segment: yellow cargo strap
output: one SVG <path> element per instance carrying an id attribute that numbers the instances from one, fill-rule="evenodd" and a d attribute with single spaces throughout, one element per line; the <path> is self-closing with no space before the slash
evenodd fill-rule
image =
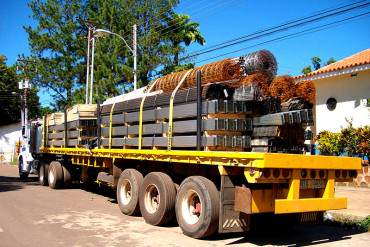
<path id="1" fill-rule="evenodd" d="M 47 147 L 48 145 L 49 147 L 49 140 L 48 135 L 49 127 L 48 123 L 48 119 L 46 116 L 46 122 L 45 120 L 46 126 L 46 133 L 45 131 L 46 135 L 46 142 L 45 142 Z"/>
<path id="2" fill-rule="evenodd" d="M 173 123 L 173 106 L 175 94 L 176 94 L 178 90 L 184 82 L 189 73 L 193 70 L 192 69 L 190 70 L 189 70 L 184 74 L 179 83 L 174 90 L 171 95 L 169 109 L 169 116 L 168 121 L 169 119 L 168 126 L 168 131 L 167 135 L 168 141 L 168 145 L 167 149 L 170 150 L 171 150 L 172 146 L 172 141 Z"/>
<path id="3" fill-rule="evenodd" d="M 42 135 L 42 140 L 41 141 L 43 148 L 46 143 L 45 142 L 45 131 L 46 125 L 45 127 L 46 123 L 45 116 L 43 116 L 43 120 Z"/>
<path id="4" fill-rule="evenodd" d="M 155 79 L 155 81 L 149 85 L 148 86 L 147 90 L 146 90 L 141 102 L 140 107 L 139 124 L 139 140 L 138 149 L 140 150 L 142 147 L 142 132 L 143 112 L 144 102 L 147 96 L 147 94 L 149 94 L 156 84 L 156 83 L 158 79 Z"/>
<path id="5" fill-rule="evenodd" d="M 110 111 L 109 122 L 109 149 L 111 149 L 112 137 L 111 139 L 112 135 L 112 121 L 113 113 L 115 105 L 115 102 L 114 102 Z"/>

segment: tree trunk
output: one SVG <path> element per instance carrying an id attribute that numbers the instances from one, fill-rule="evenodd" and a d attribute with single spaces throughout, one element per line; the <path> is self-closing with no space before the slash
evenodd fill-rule
<path id="1" fill-rule="evenodd" d="M 72 90 L 71 88 L 67 88 L 67 95 L 65 105 L 66 107 L 70 107 L 70 105 L 72 101 Z"/>
<path id="2" fill-rule="evenodd" d="M 179 52 L 175 52 L 174 57 L 174 66 L 178 66 L 179 64 Z"/>
<path id="3" fill-rule="evenodd" d="M 173 47 L 174 53 L 174 66 L 178 66 L 179 64 L 179 49 L 180 51 L 179 45 L 181 45 L 177 42 L 173 44 L 175 45 Z"/>

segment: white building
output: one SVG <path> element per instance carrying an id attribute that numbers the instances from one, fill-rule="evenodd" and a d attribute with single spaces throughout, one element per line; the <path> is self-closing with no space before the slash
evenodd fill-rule
<path id="1" fill-rule="evenodd" d="M 339 132 L 341 128 L 348 125 L 346 119 L 352 120 L 354 127 L 358 127 L 366 125 L 370 125 L 370 49 L 368 49 L 321 68 L 306 75 L 302 75 L 295 78 L 297 82 L 309 80 L 313 81 L 316 87 L 316 103 L 314 108 L 315 114 L 315 127 L 314 132 L 318 133 L 324 130 L 335 132 Z"/>
<path id="2" fill-rule="evenodd" d="M 15 123 L 13 124 L 12 124 L 0 126 L 0 163 L 3 162 L 9 162 L 18 157 L 14 157 L 16 149 L 16 143 L 20 140 L 21 136 L 21 123 Z"/>

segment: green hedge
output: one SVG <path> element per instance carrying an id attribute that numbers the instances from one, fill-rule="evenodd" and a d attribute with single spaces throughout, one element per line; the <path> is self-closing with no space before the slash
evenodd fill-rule
<path id="1" fill-rule="evenodd" d="M 359 156 L 369 156 L 370 150 L 370 125 L 358 128 L 354 128 L 352 122 L 348 122 L 348 127 L 342 128 L 339 133 L 335 133 L 327 131 L 322 131 L 317 135 L 316 139 L 318 143 L 318 149 L 322 155 L 336 155 Z"/>

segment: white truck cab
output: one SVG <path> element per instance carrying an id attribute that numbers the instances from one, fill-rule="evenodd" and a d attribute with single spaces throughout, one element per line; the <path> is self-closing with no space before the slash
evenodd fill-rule
<path id="1" fill-rule="evenodd" d="M 40 152 L 41 139 L 42 131 L 41 122 L 38 118 L 38 120 L 32 122 L 26 125 L 22 125 L 22 134 L 20 146 L 20 153 L 18 157 L 19 163 L 19 175 L 21 179 L 26 179 L 29 174 L 38 174 L 38 164 L 35 164 L 33 154 L 36 154 Z"/>

